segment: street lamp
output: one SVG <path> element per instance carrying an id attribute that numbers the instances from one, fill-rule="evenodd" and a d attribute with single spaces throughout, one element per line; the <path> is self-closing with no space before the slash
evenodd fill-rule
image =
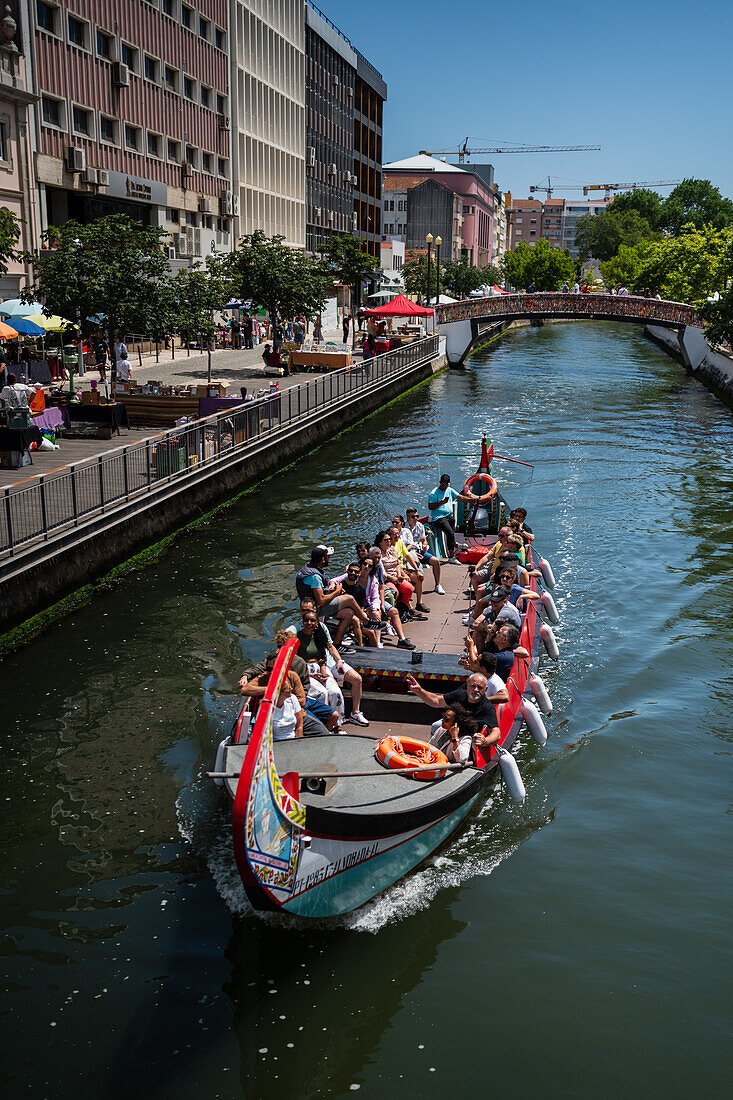
<path id="1" fill-rule="evenodd" d="M 433 241 L 433 237 L 432 233 L 428 233 L 425 238 L 428 246 L 427 257 L 427 304 L 429 305 L 431 294 L 431 246 Z"/>
<path id="2" fill-rule="evenodd" d="M 437 235 L 434 241 L 436 248 L 436 309 L 440 294 L 440 247 L 442 243 L 442 237 Z M 435 315 L 434 313 L 433 332 L 435 329 Z"/>

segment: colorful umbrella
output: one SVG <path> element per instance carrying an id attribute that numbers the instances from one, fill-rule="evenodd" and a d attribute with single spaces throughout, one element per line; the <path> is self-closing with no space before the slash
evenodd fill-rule
<path id="1" fill-rule="evenodd" d="M 41 312 L 27 317 L 28 320 L 38 325 L 47 333 L 51 332 L 56 333 L 65 332 L 76 327 L 73 323 L 68 321 L 61 317 L 56 315 L 49 317 L 44 316 Z"/>
<path id="2" fill-rule="evenodd" d="M 17 338 L 18 334 L 17 330 L 2 322 L 0 322 L 0 338 L 5 339 Z"/>
<path id="3" fill-rule="evenodd" d="M 44 336 L 45 330 L 39 325 L 25 317 L 14 316 L 12 320 L 12 325 L 17 331 L 20 334 L 33 337 Z"/>
<path id="4" fill-rule="evenodd" d="M 0 315 L 8 317 L 25 317 L 34 315 L 42 312 L 43 308 L 42 304 L 38 302 L 25 303 L 17 299 L 11 299 L 0 304 Z"/>

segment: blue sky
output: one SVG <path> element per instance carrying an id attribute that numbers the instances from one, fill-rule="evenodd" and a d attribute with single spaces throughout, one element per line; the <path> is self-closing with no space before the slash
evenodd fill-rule
<path id="1" fill-rule="evenodd" d="M 733 69 L 730 58 L 733 24 L 733 3 L 714 0 L 681 3 L 677 0 L 615 0 L 601 5 L 526 2 L 515 5 L 469 0 L 454 4 L 429 0 L 370 0 L 319 0 L 318 6 L 383 74 L 389 87 L 384 134 L 384 162 L 427 150 L 447 149 L 469 136 L 478 147 L 505 143 L 601 145 L 601 152 L 505 155 L 476 159 L 494 162 L 498 187 L 525 198 L 530 184 L 543 184 L 549 173 L 557 183 L 596 183 L 709 178 L 727 196 L 733 197 Z M 556 191 L 558 198 L 579 193 Z"/>

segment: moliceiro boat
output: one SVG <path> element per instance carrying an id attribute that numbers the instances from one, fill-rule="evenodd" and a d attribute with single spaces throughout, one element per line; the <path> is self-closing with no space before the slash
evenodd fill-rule
<path id="1" fill-rule="evenodd" d="M 457 503 L 457 529 L 463 534 L 462 564 L 447 566 L 440 625 L 418 624 L 426 632 L 416 655 L 395 648 L 360 648 L 348 659 L 362 675 L 365 689 L 362 706 L 370 719 L 370 731 L 274 741 L 271 715 L 298 643 L 295 639 L 281 647 L 249 737 L 249 713 L 243 709 L 229 738 L 220 744 L 214 780 L 226 789 L 233 802 L 232 827 L 235 858 L 248 897 L 255 910 L 280 910 L 306 918 L 326 918 L 353 911 L 414 870 L 454 837 L 503 776 L 511 793 L 520 799 L 525 792 L 511 750 L 524 720 L 537 742 L 547 737 L 532 695 L 546 714 L 552 708 L 537 671 L 540 659 L 543 601 L 529 599 L 519 641 L 530 657 L 516 659 L 507 683 L 508 701 L 497 708 L 500 740 L 483 754 L 476 749 L 467 763 L 449 763 L 443 754 L 424 745 L 423 761 L 392 750 L 415 748 L 410 739 L 427 742 L 432 721 L 441 714 L 406 689 L 412 674 L 425 689 L 441 694 L 464 683 L 470 673 L 459 662 L 465 630 L 462 620 L 469 601 L 471 563 L 494 544 L 508 508 L 491 474 L 492 455 L 483 441 L 480 467 L 462 490 L 472 501 Z M 537 592 L 538 577 L 531 577 L 530 587 Z M 531 549 L 528 545 L 528 568 L 532 568 Z"/>

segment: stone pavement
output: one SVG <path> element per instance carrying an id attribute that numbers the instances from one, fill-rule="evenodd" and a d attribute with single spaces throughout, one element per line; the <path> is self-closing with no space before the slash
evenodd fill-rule
<path id="1" fill-rule="evenodd" d="M 142 368 L 136 354 L 131 359 L 131 373 L 135 381 L 157 380 L 166 385 L 187 385 L 207 382 L 208 358 L 206 352 L 193 351 L 187 356 L 185 348 L 176 347 L 174 359 L 170 350 L 161 349 L 158 363 L 154 354 L 142 356 Z M 228 381 L 231 396 L 237 396 L 240 385 L 247 385 L 250 393 L 256 394 L 258 389 L 268 385 L 270 378 L 265 373 L 265 365 L 262 359 L 264 344 L 260 344 L 249 350 L 220 349 L 212 352 L 211 359 L 212 380 Z M 279 378 L 280 388 L 312 379 L 312 374 L 300 373 L 294 376 Z M 77 388 L 90 388 L 90 380 L 99 378 L 98 372 L 92 368 L 87 368 L 83 379 L 79 380 Z M 339 331 L 324 332 L 324 341 L 340 342 L 343 334 Z M 249 386 L 248 379 L 259 380 L 259 385 Z"/>

